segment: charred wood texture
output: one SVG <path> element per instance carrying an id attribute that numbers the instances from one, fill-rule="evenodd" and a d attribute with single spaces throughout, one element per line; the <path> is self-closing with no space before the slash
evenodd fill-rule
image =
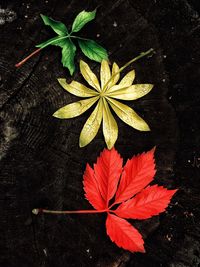
<path id="1" fill-rule="evenodd" d="M 199 143 L 200 131 L 199 124 L 200 105 L 199 81 L 200 69 L 199 65 L 200 53 L 200 21 L 199 12 L 200 8 L 198 0 L 125 0 L 111 1 L 71 0 L 11 1 L 2 1 L 0 12 L 1 35 L 0 50 L 1 87 L 0 92 L 0 204 L 1 208 L 0 217 L 1 236 L 0 241 L 0 266 L 5 267 L 91 267 L 112 267 L 122 266 L 147 267 L 156 266 L 179 267 L 200 267 L 200 210 L 200 199 L 199 195 L 200 181 L 199 168 L 200 164 Z M 78 99 L 62 90 L 56 79 L 62 77 L 71 78 L 60 62 L 60 50 L 54 47 L 46 48 L 17 70 L 14 65 L 25 56 L 33 51 L 35 45 L 52 36 L 52 32 L 42 24 L 39 14 L 45 14 L 70 25 L 77 14 L 84 9 L 91 10 L 99 5 L 96 20 L 85 27 L 81 34 L 96 40 L 108 49 L 110 61 L 116 61 L 120 66 L 140 53 L 152 47 L 156 52 L 152 57 L 144 58 L 133 65 L 136 71 L 136 82 L 156 84 L 150 94 L 129 104 L 149 123 L 152 131 L 148 133 L 142 133 L 130 128 L 119 120 L 119 137 L 115 147 L 125 159 L 156 146 L 157 182 L 170 188 L 178 187 L 179 191 L 165 214 L 145 221 L 133 222 L 145 238 L 147 254 L 131 254 L 116 247 L 105 234 L 105 218 L 102 214 L 58 216 L 47 215 L 33 216 L 31 210 L 37 207 L 62 210 L 91 209 L 89 203 L 85 200 L 82 183 L 82 176 L 87 162 L 92 164 L 105 146 L 101 131 L 92 143 L 85 148 L 79 148 L 78 141 L 80 131 L 90 111 L 77 118 L 69 120 L 59 120 L 51 116 L 57 109 Z M 88 62 L 97 74 L 99 70 L 99 64 L 89 61 L 78 52 L 76 63 L 82 58 Z M 77 64 L 74 79 L 81 81 Z"/>

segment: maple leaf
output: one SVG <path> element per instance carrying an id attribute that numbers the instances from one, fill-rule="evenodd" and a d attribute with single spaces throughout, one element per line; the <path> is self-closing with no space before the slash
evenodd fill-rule
<path id="1" fill-rule="evenodd" d="M 134 128 L 141 131 L 149 131 L 150 129 L 146 122 L 132 109 L 126 105 L 116 100 L 116 99 L 123 100 L 135 100 L 144 96 L 150 92 L 153 87 L 153 84 L 132 84 L 135 77 L 135 71 L 133 70 L 127 73 L 117 85 L 117 83 L 120 78 L 120 72 L 128 65 L 136 59 L 133 59 L 120 69 L 116 63 L 113 64 L 111 72 L 108 61 L 102 59 L 100 71 L 100 78 L 101 84 L 98 80 L 96 76 L 91 70 L 87 63 L 81 60 L 80 63 L 80 70 L 83 77 L 92 88 L 92 89 L 76 81 L 72 81 L 69 85 L 63 77 L 57 80 L 65 90 L 74 95 L 89 98 L 73 103 L 69 104 L 57 110 L 52 116 L 62 119 L 69 119 L 80 115 L 89 109 L 93 104 L 98 103 L 84 125 L 79 137 L 79 146 L 83 147 L 89 144 L 95 137 L 99 130 L 101 123 L 103 124 L 103 132 L 106 144 L 109 149 L 113 148 L 118 136 L 118 128 L 117 123 L 111 112 L 110 107 L 122 121 Z M 145 53 L 148 54 L 150 50 Z"/>
<path id="2" fill-rule="evenodd" d="M 98 213 L 107 212 L 106 226 L 106 231 L 111 240 L 118 246 L 131 252 L 145 252 L 144 243 L 142 236 L 136 228 L 124 219 L 146 219 L 164 212 L 173 196 L 177 190 L 168 190 L 162 186 L 154 185 L 150 186 L 149 183 L 153 180 L 155 173 L 154 149 L 136 156 L 129 160 L 122 169 L 122 159 L 119 153 L 113 148 L 110 150 L 104 149 L 93 168 L 91 168 L 88 163 L 83 177 L 83 183 L 86 198 L 95 209 L 95 210 L 61 211 L 53 211 L 42 209 L 34 209 L 32 213 L 53 213 L 58 214 L 62 213 L 66 214 L 75 213 Z"/>
<path id="3" fill-rule="evenodd" d="M 16 68 L 20 66 L 32 56 L 39 52 L 42 49 L 50 45 L 59 46 L 62 50 L 62 61 L 63 67 L 67 67 L 71 75 L 74 73 L 75 69 L 74 59 L 76 51 L 76 47 L 73 41 L 76 39 L 81 50 L 86 57 L 97 62 L 101 62 L 103 59 L 107 59 L 108 57 L 107 51 L 101 46 L 93 40 L 88 39 L 80 37 L 74 34 L 80 31 L 86 24 L 94 19 L 96 15 L 96 10 L 89 12 L 84 10 L 78 14 L 75 19 L 72 25 L 71 31 L 69 32 L 66 26 L 61 22 L 53 19 L 41 14 L 41 17 L 45 25 L 50 26 L 53 31 L 58 35 L 36 46 L 39 48 L 23 60 L 16 64 Z"/>

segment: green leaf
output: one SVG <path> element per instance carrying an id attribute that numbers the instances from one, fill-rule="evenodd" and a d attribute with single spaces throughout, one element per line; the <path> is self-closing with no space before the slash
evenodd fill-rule
<path id="1" fill-rule="evenodd" d="M 43 48 L 49 45 L 54 45 L 58 46 L 62 48 L 62 58 L 61 63 L 62 61 L 63 66 L 68 68 L 71 75 L 73 74 L 75 69 L 74 60 L 76 49 L 76 47 L 70 39 L 64 36 L 63 37 L 59 37 L 57 36 L 42 43 L 36 46 L 37 47 Z"/>
<path id="2" fill-rule="evenodd" d="M 50 45 L 60 46 L 62 48 L 64 46 L 65 40 L 68 38 L 65 36 L 61 36 L 63 37 L 57 36 L 55 37 L 50 39 L 38 45 L 35 46 L 38 47 L 39 47 L 43 49 L 44 48 Z"/>
<path id="3" fill-rule="evenodd" d="M 104 59 L 107 59 L 108 57 L 107 51 L 101 46 L 99 44 L 92 40 L 78 40 L 79 45 L 81 49 L 85 56 L 92 60 L 97 61 L 95 62 L 100 62 Z"/>
<path id="4" fill-rule="evenodd" d="M 68 68 L 70 73 L 70 75 L 74 75 L 73 74 L 75 70 L 74 60 L 76 49 L 76 47 L 70 39 L 66 39 L 64 42 L 64 44 L 62 50 L 62 62 L 63 66 Z"/>
<path id="5" fill-rule="evenodd" d="M 61 36 L 69 34 L 68 33 L 68 31 L 66 27 L 62 22 L 56 21 L 52 19 L 47 16 L 41 14 L 41 17 L 45 25 L 50 26 L 57 34 Z"/>
<path id="6" fill-rule="evenodd" d="M 45 25 L 50 26 L 58 35 L 48 40 L 35 46 L 42 49 L 50 45 L 59 46 L 62 50 L 62 59 L 61 61 L 64 67 L 68 68 L 71 75 L 73 74 L 75 70 L 74 59 L 76 51 L 76 47 L 72 41 L 72 38 L 79 40 L 79 45 L 84 54 L 91 59 L 100 62 L 108 57 L 106 50 L 94 41 L 86 39 L 82 40 L 83 38 L 76 36 L 71 35 L 71 33 L 68 33 L 67 27 L 61 22 L 53 20 L 47 16 L 41 14 L 41 17 Z M 96 14 L 96 10 L 89 12 L 83 11 L 78 14 L 75 19 L 72 26 L 72 32 L 78 32 L 85 24 L 94 19 Z M 100 91 L 100 87 L 96 91 Z M 31 56 L 35 54 L 36 53 L 32 53 Z M 25 61 L 30 57 L 29 55 Z M 24 63 L 24 59 L 23 62 L 20 64 Z"/>
<path id="7" fill-rule="evenodd" d="M 85 10 L 81 12 L 80 12 L 76 17 L 73 23 L 72 28 L 72 32 L 77 32 L 81 30 L 84 26 L 87 23 L 95 18 L 96 14 L 96 10 L 95 10 L 91 12 L 86 12 Z"/>

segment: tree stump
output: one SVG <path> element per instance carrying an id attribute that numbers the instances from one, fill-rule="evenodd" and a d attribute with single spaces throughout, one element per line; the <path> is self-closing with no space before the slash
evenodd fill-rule
<path id="1" fill-rule="evenodd" d="M 193 136 L 195 145 L 197 129 L 187 112 L 181 117 L 185 107 L 190 109 L 191 100 L 187 98 L 189 82 L 188 73 L 197 80 L 197 71 L 194 66 L 197 62 L 200 21 L 197 11 L 198 1 L 175 0 L 153 1 L 147 0 L 141 1 L 137 0 L 99 1 L 57 0 L 40 1 L 36 4 L 33 0 L 16 3 L 12 0 L 4 2 L 0 13 L 2 34 L 0 54 L 1 62 L 0 118 L 1 122 L 0 156 L 1 170 L 0 190 L 1 194 L 1 247 L 0 266 L 7 267 L 42 267 L 81 266 L 85 267 L 144 266 L 199 266 L 199 247 L 194 228 L 190 227 L 183 213 L 189 209 L 183 209 L 179 204 L 185 205 L 193 194 L 194 200 L 198 191 L 184 178 L 182 179 L 184 163 L 180 157 L 192 147 L 183 143 L 191 136 L 185 129 L 185 121 L 196 130 Z M 48 215 L 33 216 L 31 210 L 38 207 L 61 210 L 91 209 L 90 204 L 85 200 L 82 182 L 84 169 L 88 161 L 92 165 L 105 146 L 101 130 L 93 141 L 86 148 L 79 148 L 78 143 L 80 131 L 91 110 L 79 117 L 69 120 L 59 120 L 51 116 L 57 109 L 69 103 L 76 101 L 77 97 L 73 96 L 62 89 L 56 79 L 62 77 L 71 80 L 68 72 L 60 63 L 60 50 L 54 47 L 48 47 L 17 70 L 14 66 L 23 56 L 33 51 L 35 45 L 51 37 L 53 33 L 42 22 L 39 15 L 41 13 L 70 25 L 77 14 L 84 9 L 91 10 L 99 6 L 96 19 L 83 30 L 81 34 L 95 40 L 108 49 L 110 62 L 116 61 L 120 66 L 143 51 L 154 48 L 155 52 L 153 56 L 141 59 L 130 67 L 136 69 L 136 83 L 154 83 L 154 88 L 151 93 L 140 99 L 129 103 L 145 120 L 150 126 L 152 132 L 138 132 L 117 119 L 119 127 L 119 137 L 116 143 L 116 148 L 125 160 L 140 152 L 146 151 L 157 145 L 156 158 L 157 167 L 156 182 L 169 188 L 177 186 L 181 188 L 167 214 L 144 221 L 133 223 L 147 239 L 146 255 L 132 254 L 116 247 L 105 233 L 105 216 L 101 214 L 56 216 Z M 81 58 L 89 63 L 93 70 L 98 74 L 100 65 L 84 58 L 79 52 L 76 58 L 76 73 L 73 78 L 81 82 L 78 63 Z M 187 257 L 179 247 L 178 241 L 182 243 L 184 249 L 193 251 Z M 197 104 L 200 95 L 195 91 L 197 97 L 193 102 L 197 116 L 199 111 Z M 175 173 L 173 169 L 177 148 L 180 152 L 176 158 Z M 193 55 L 193 62 L 186 64 Z M 200 228 L 195 222 L 198 235 Z M 194 116 L 192 108 L 188 113 Z M 193 82 L 191 90 L 197 86 Z M 181 136 L 182 143 L 177 146 Z M 181 92 L 185 99 L 182 103 Z M 186 229 L 187 235 L 181 236 Z M 199 196 L 195 203 L 200 203 Z M 175 249 L 170 244 L 174 242 Z M 194 50 L 187 50 L 187 46 Z M 189 228 L 193 234 L 188 233 Z M 195 154 L 196 160 L 199 155 Z"/>

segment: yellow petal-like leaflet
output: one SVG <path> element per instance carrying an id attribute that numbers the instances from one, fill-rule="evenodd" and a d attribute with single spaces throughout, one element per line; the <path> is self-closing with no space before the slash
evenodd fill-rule
<path id="1" fill-rule="evenodd" d="M 107 144 L 108 149 L 111 149 L 114 145 L 117 139 L 118 135 L 118 126 L 116 121 L 113 116 L 107 103 L 105 99 L 103 99 L 103 106 L 104 104 L 103 113 L 103 132 L 106 144 Z"/>
<path id="2" fill-rule="evenodd" d="M 89 144 L 94 138 L 98 132 L 99 129 L 101 124 L 103 111 L 102 103 L 102 99 L 100 99 L 97 105 L 92 113 L 85 123 L 80 135 L 79 144 L 80 147 L 83 147 Z"/>
<path id="3" fill-rule="evenodd" d="M 126 105 L 123 104 L 116 100 L 106 97 L 109 102 L 110 105 L 115 112 L 122 121 L 134 128 L 141 131 L 150 131 L 150 129 L 147 123 L 132 109 Z"/>
<path id="4" fill-rule="evenodd" d="M 113 63 L 112 70 L 112 74 L 110 78 L 107 82 L 102 89 L 103 93 L 104 92 L 108 90 L 118 82 L 119 78 L 120 78 L 119 67 L 116 63 Z"/>
<path id="5" fill-rule="evenodd" d="M 153 87 L 153 85 L 151 84 L 136 84 L 129 87 L 121 88 L 119 87 L 121 86 L 117 85 L 112 87 L 114 89 L 111 91 L 106 92 L 106 96 L 107 96 L 118 99 L 125 100 L 135 100 L 142 97 L 150 92 Z M 121 89 L 118 89 L 119 88 Z"/>
<path id="6" fill-rule="evenodd" d="M 98 95 L 97 97 L 93 97 L 88 99 L 83 100 L 73 103 L 67 105 L 61 108 L 54 113 L 53 116 L 62 119 L 67 119 L 79 116 L 80 115 L 90 108 L 99 98 Z"/>
<path id="7" fill-rule="evenodd" d="M 110 85 L 109 83 L 109 86 L 112 86 L 116 84 L 120 78 L 119 67 L 114 61 L 112 68 L 112 77 L 113 77 L 111 81 L 112 81 Z"/>
<path id="8" fill-rule="evenodd" d="M 81 73 L 84 78 L 88 83 L 90 85 L 94 88 L 99 92 L 101 91 L 101 89 L 99 83 L 99 82 L 96 76 L 91 70 L 88 64 L 81 60 L 80 61 L 80 69 Z"/>
<path id="9" fill-rule="evenodd" d="M 101 87 L 103 89 L 105 84 L 106 84 L 111 77 L 111 73 L 109 65 L 107 60 L 102 60 L 101 65 L 100 73 Z"/>
<path id="10" fill-rule="evenodd" d="M 88 97 L 97 96 L 98 94 L 97 92 L 88 88 L 82 84 L 78 82 L 74 81 L 73 81 L 69 84 L 65 81 L 67 80 L 63 78 L 59 78 L 58 81 L 61 86 L 70 93 L 77 96 L 82 97 Z"/>
<path id="11" fill-rule="evenodd" d="M 120 82 L 119 85 L 122 87 L 126 87 L 131 86 L 135 78 L 135 72 L 136 71 L 132 70 L 126 74 Z"/>

